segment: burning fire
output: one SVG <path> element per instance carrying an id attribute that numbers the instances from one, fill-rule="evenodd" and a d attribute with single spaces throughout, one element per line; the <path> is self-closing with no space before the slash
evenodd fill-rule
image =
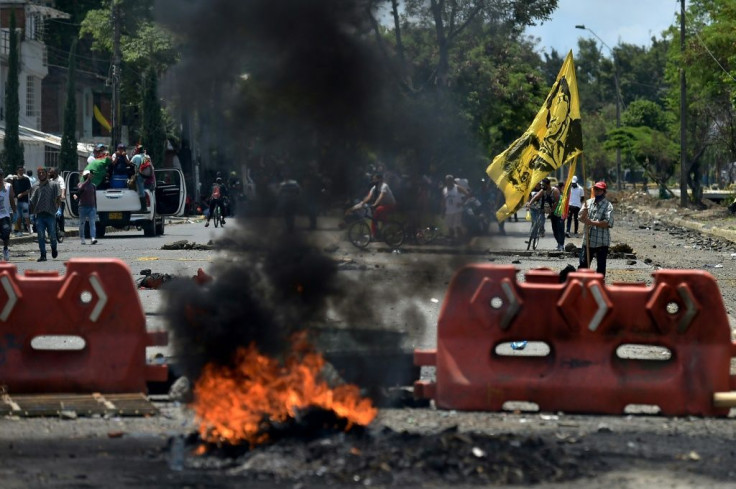
<path id="1" fill-rule="evenodd" d="M 199 434 L 204 441 L 217 444 L 225 443 L 235 445 L 246 442 L 252 446 L 268 441 L 268 434 L 262 430 L 263 421 L 283 422 L 296 417 L 298 410 L 311 406 L 330 410 L 347 421 L 346 431 L 356 424 L 367 425 L 373 420 L 377 413 L 370 400 L 361 397 L 356 385 L 342 385 L 332 388 L 319 376 L 325 362 L 322 355 L 312 350 L 302 335 L 295 338 L 292 351 L 283 364 L 276 359 L 261 354 L 253 344 L 246 348 L 237 349 L 235 367 L 206 365 L 194 388 L 195 400 L 192 406 L 199 421 Z"/>

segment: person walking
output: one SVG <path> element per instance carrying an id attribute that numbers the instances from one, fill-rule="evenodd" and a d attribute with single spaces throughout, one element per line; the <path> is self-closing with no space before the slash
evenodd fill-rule
<path id="1" fill-rule="evenodd" d="M 16 212 L 15 197 L 12 184 L 3 180 L 4 172 L 0 166 L 0 181 L 1 185 L 0 190 L 0 237 L 3 242 L 3 253 L 2 258 L 5 262 L 9 261 L 9 243 L 11 231 L 13 216 Z"/>
<path id="2" fill-rule="evenodd" d="M 580 220 L 585 226 L 585 237 L 582 247 L 578 269 L 589 268 L 593 257 L 597 261 L 596 271 L 605 277 L 607 256 L 610 243 L 610 229 L 614 224 L 613 205 L 606 199 L 607 187 L 605 182 L 601 181 L 594 184 L 593 189 L 594 197 L 586 201 L 580 213 Z"/>
<path id="3" fill-rule="evenodd" d="M 90 236 L 92 245 L 97 244 L 96 233 L 96 188 L 92 180 L 92 172 L 89 170 L 84 170 L 82 175 L 83 180 L 78 186 L 78 192 L 73 196 L 74 200 L 78 199 L 79 227 L 79 234 L 82 245 L 86 245 L 84 227 L 85 229 L 85 221 L 89 221 Z"/>
<path id="4" fill-rule="evenodd" d="M 66 185 L 63 178 L 59 175 L 58 169 L 54 167 L 50 167 L 48 170 L 48 176 L 49 180 L 58 184 L 60 191 L 60 203 L 56 213 L 57 224 L 62 235 L 65 231 L 65 226 L 64 213 L 66 197 Z"/>
<path id="5" fill-rule="evenodd" d="M 15 224 L 16 226 L 16 236 L 20 236 L 25 226 L 25 230 L 30 233 L 32 228 L 31 225 L 29 209 L 29 198 L 32 186 L 30 180 L 26 174 L 23 165 L 16 168 L 16 174 L 5 179 L 12 184 L 17 203 L 16 204 L 17 211 Z"/>
<path id="6" fill-rule="evenodd" d="M 50 237 L 52 258 L 58 257 L 56 233 L 56 223 L 55 214 L 60 202 L 60 190 L 58 184 L 49 180 L 46 168 L 40 167 L 36 170 L 39 181 L 35 187 L 33 187 L 30 200 L 30 207 L 36 219 L 36 228 L 40 253 L 41 254 L 37 261 L 40 262 L 47 261 L 45 234 L 48 231 Z"/>
<path id="7" fill-rule="evenodd" d="M 578 185 L 578 181 L 577 176 L 573 176 L 571 181 L 570 194 L 566 227 L 566 232 L 565 236 L 569 238 L 571 237 L 570 230 L 574 219 L 574 236 L 577 237 L 579 228 L 579 212 L 584 201 L 584 194 L 582 186 Z"/>

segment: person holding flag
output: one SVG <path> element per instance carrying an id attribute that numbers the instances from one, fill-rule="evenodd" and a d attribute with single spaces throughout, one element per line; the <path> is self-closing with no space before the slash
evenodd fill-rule
<path id="1" fill-rule="evenodd" d="M 550 173 L 565 165 L 570 165 L 568 175 L 574 175 L 577 158 L 582 154 L 582 133 L 577 84 L 571 51 L 567 56 L 553 86 L 542 107 L 525 133 L 503 152 L 495 157 L 486 172 L 504 194 L 505 203 L 497 212 L 497 218 L 502 221 L 512 214 L 527 200 L 532 189 Z M 566 218 L 566 205 L 568 201 L 568 190 L 572 179 L 568 179 L 562 193 L 565 205 L 556 216 L 562 219 Z M 564 226 L 562 232 L 564 244 Z M 561 244 L 558 238 L 558 249 Z"/>

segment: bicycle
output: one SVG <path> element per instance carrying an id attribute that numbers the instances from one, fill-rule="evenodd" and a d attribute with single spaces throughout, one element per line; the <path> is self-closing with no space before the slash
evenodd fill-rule
<path id="1" fill-rule="evenodd" d="M 543 231 L 544 223 L 544 215 L 542 211 L 540 211 L 537 216 L 536 220 L 533 220 L 529 236 L 527 243 L 527 250 L 531 248 L 535 250 L 537 246 L 540 236 Z"/>
<path id="2" fill-rule="evenodd" d="M 213 213 L 214 223 L 215 229 L 221 224 L 224 228 L 225 222 L 224 216 L 222 214 L 222 208 L 227 202 L 223 199 L 222 205 L 216 205 Z"/>
<path id="3" fill-rule="evenodd" d="M 429 225 L 427 226 L 421 226 L 415 230 L 412 236 L 416 243 L 420 245 L 430 244 L 432 242 L 439 236 L 439 228 L 434 225 Z"/>
<path id="4" fill-rule="evenodd" d="M 395 221 L 377 221 L 378 229 L 375 237 L 371 232 L 372 212 L 372 207 L 365 203 L 361 209 L 363 216 L 351 224 L 348 228 L 348 240 L 355 246 L 361 249 L 366 248 L 370 242 L 380 238 L 388 245 L 393 248 L 398 248 L 404 243 L 405 233 L 404 225 Z"/>

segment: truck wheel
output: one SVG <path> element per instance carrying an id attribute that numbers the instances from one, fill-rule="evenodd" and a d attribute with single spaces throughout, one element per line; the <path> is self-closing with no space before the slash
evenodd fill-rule
<path id="1" fill-rule="evenodd" d="M 156 236 L 157 235 L 162 235 L 164 234 L 165 224 L 165 218 L 161 216 L 160 221 L 161 222 L 156 222 L 155 229 Z"/>
<path id="2" fill-rule="evenodd" d="M 143 222 L 141 226 L 146 237 L 154 237 L 155 235 L 155 228 L 154 221 L 152 220 L 143 221 Z"/>
<path id="3" fill-rule="evenodd" d="M 102 223 L 98 221 L 96 224 L 96 238 L 102 238 L 105 236 L 106 226 Z M 86 221 L 84 227 L 84 233 L 85 239 L 90 239 L 91 237 L 89 223 L 90 222 Z"/>

